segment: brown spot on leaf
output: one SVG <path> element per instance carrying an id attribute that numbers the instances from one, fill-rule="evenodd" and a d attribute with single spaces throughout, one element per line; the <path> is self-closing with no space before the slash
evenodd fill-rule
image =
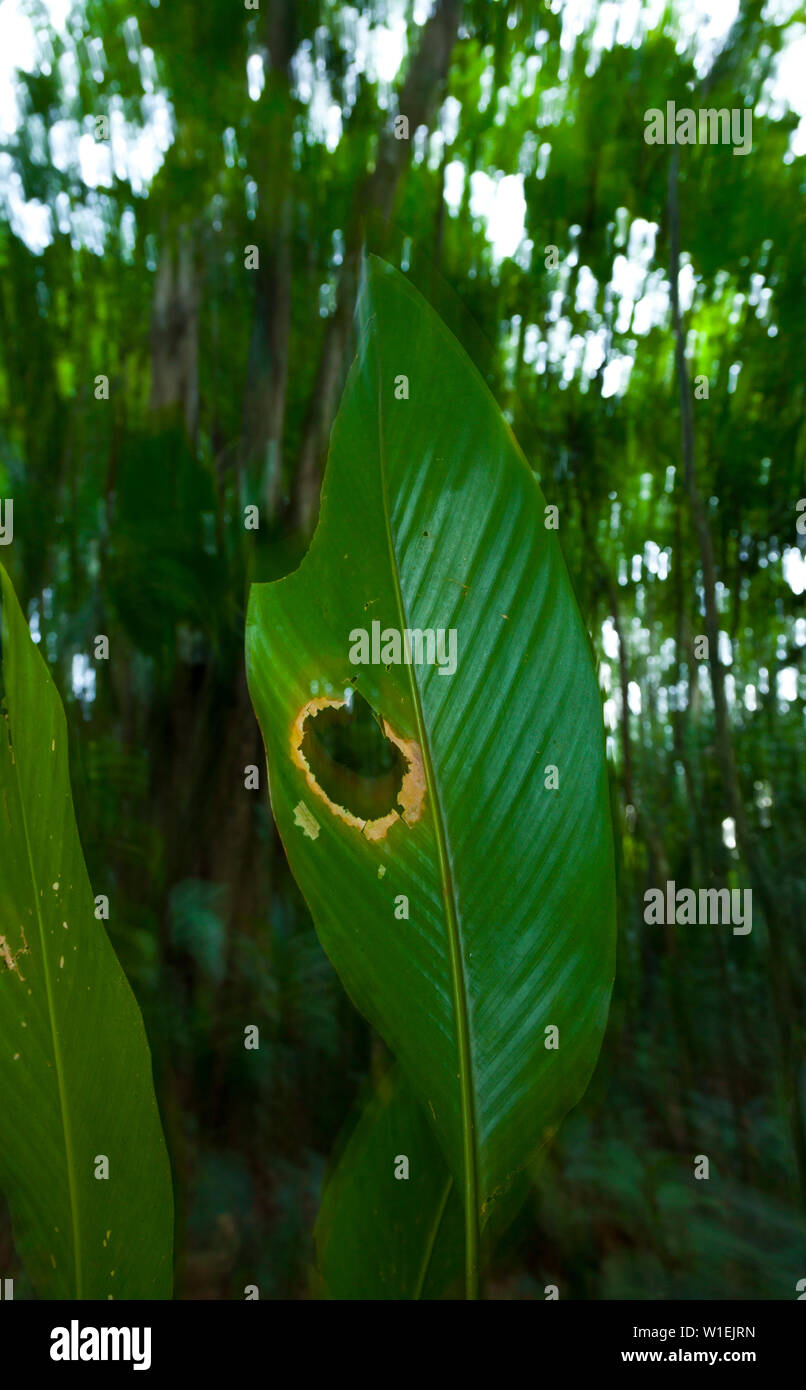
<path id="1" fill-rule="evenodd" d="M 310 790 L 327 806 L 331 813 L 339 817 L 348 825 L 358 830 L 370 841 L 378 841 L 384 838 L 392 826 L 401 819 L 410 827 L 421 817 L 425 799 L 426 783 L 420 745 L 413 739 L 405 739 L 394 730 L 384 718 L 380 723 L 383 734 L 401 753 L 406 765 L 397 799 L 399 809 L 394 809 L 378 819 L 363 819 L 331 799 L 318 782 L 305 756 L 302 747 L 306 721 L 324 709 L 338 709 L 347 705 L 344 698 L 322 696 L 309 699 L 299 711 L 291 727 L 290 748 L 293 762 L 304 774 Z"/>
<path id="2" fill-rule="evenodd" d="M 21 925 L 22 944 L 16 952 L 12 952 L 6 937 L 0 934 L 0 960 L 4 962 L 7 970 L 16 973 L 21 981 L 25 982 L 25 977 L 21 972 L 18 962 L 18 956 L 28 954 L 29 952 L 24 930 Z"/>

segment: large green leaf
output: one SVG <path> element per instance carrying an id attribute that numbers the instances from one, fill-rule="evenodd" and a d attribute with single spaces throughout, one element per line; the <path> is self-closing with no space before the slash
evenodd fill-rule
<path id="1" fill-rule="evenodd" d="M 585 1090 L 601 1043 L 613 977 L 615 886 L 600 699 L 589 645 L 554 531 L 546 528 L 542 494 L 488 390 L 455 339 L 403 277 L 373 257 L 362 290 L 359 350 L 332 435 L 318 529 L 300 569 L 277 583 L 252 587 L 247 626 L 247 676 L 267 749 L 273 811 L 293 870 L 309 904 L 321 939 L 353 1000 L 389 1044 L 435 1127 L 465 1205 L 467 1292 L 475 1293 L 479 1232 L 493 1201 Z M 327 753 L 313 766 L 313 734 L 326 708 L 348 708 L 350 681 L 367 700 L 406 766 L 395 812 L 353 812 L 343 767 L 327 769 Z M 454 675 L 427 664 L 355 664 L 352 633 L 375 620 L 381 629 L 457 630 L 458 660 Z M 409 898 L 408 921 L 394 916 L 400 894 Z M 546 1048 L 551 1025 L 559 1029 L 559 1048 Z"/>
<path id="2" fill-rule="evenodd" d="M 59 696 L 29 632 L 5 570 L 0 566 L 0 952 L 0 1184 L 12 1213 L 16 1242 L 38 1295 L 45 1298 L 161 1298 L 171 1293 L 173 1200 L 170 1172 L 153 1088 L 149 1050 L 138 1006 L 94 909 L 94 901 L 76 828 L 69 780 L 66 720 Z"/>

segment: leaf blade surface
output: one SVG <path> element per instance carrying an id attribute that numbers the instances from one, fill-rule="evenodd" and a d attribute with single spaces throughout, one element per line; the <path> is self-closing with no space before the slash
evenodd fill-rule
<path id="1" fill-rule="evenodd" d="M 320 938 L 357 1006 L 386 1039 L 435 1126 L 466 1207 L 468 1248 L 494 1197 L 521 1170 L 585 1089 L 601 1043 L 614 973 L 615 884 L 600 699 L 588 640 L 554 532 L 545 528 L 543 496 L 486 386 L 454 338 L 404 278 L 373 257 L 364 283 L 359 351 L 334 425 L 318 530 L 300 570 L 273 585 L 253 586 L 247 624 L 247 667 L 252 697 L 266 742 L 273 810 L 293 869 L 311 908 Z M 292 751 L 302 711 L 344 702 L 344 692 L 355 679 L 392 741 L 411 751 L 410 771 L 420 762 L 423 798 L 404 796 L 390 825 L 350 823 Z M 375 621 L 387 630 L 457 634 L 457 669 L 449 675 L 436 664 L 350 661 L 352 636 Z M 393 915 L 400 894 L 409 898 L 408 921 Z M 545 1047 L 549 1027 L 558 1028 L 559 1047 Z"/>
<path id="2" fill-rule="evenodd" d="M 94 902 L 76 826 L 69 780 L 66 721 L 59 696 L 29 632 L 6 571 L 0 565 L 0 677 L 3 700 L 0 734 L 0 1184 L 8 1199 L 17 1246 L 40 1298 L 157 1298 L 170 1297 L 173 1207 L 171 1176 L 152 1082 L 150 1054 L 139 1009 L 100 921 L 94 916 Z M 109 1178 L 96 1177 L 101 1156 L 108 1160 Z"/>

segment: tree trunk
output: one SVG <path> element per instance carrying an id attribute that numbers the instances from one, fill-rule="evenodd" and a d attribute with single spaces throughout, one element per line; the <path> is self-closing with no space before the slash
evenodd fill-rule
<path id="1" fill-rule="evenodd" d="M 387 220 L 392 213 L 400 179 L 410 159 L 411 141 L 417 128 L 432 121 L 443 86 L 457 34 L 461 7 L 460 0 L 440 0 L 423 29 L 419 48 L 413 56 L 400 94 L 399 112 L 408 119 L 410 139 L 397 139 L 390 128 L 380 136 L 376 166 L 358 187 L 345 240 L 345 253 L 337 290 L 337 307 L 327 324 L 314 385 L 304 426 L 291 509 L 294 524 L 306 533 L 312 530 L 318 507 L 318 497 L 322 468 L 335 407 L 337 391 L 343 378 L 357 294 L 361 250 L 367 216 L 374 213 Z"/>
<path id="2" fill-rule="evenodd" d="M 181 410 L 191 447 L 195 447 L 199 410 L 198 366 L 199 336 L 199 296 L 192 231 L 185 227 L 180 230 L 174 246 L 167 244 L 163 246 L 157 271 L 152 309 L 151 346 L 152 377 L 149 407 L 153 412 L 175 409 Z"/>
<path id="3" fill-rule="evenodd" d="M 250 236 L 260 253 L 259 267 L 250 273 L 254 281 L 255 300 L 246 385 L 244 390 L 240 477 L 245 478 L 250 501 L 258 501 L 270 521 L 278 513 L 283 489 L 283 448 L 290 338 L 293 208 L 291 151 L 293 130 L 293 111 L 290 90 L 290 65 L 296 46 L 296 27 L 292 0 L 271 0 L 264 31 L 269 57 L 267 79 L 271 129 L 258 128 L 258 141 L 250 159 L 258 184 L 258 219 Z"/>

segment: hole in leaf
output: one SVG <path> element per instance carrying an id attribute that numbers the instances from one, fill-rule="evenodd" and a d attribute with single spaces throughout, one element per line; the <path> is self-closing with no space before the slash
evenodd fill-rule
<path id="1" fill-rule="evenodd" d="M 349 704 L 321 709 L 306 718 L 303 729 L 301 751 L 316 781 L 331 800 L 362 820 L 373 821 L 399 809 L 398 799 L 407 765 L 401 750 L 385 736 L 379 719 L 368 703 L 358 692 L 354 692 Z"/>

